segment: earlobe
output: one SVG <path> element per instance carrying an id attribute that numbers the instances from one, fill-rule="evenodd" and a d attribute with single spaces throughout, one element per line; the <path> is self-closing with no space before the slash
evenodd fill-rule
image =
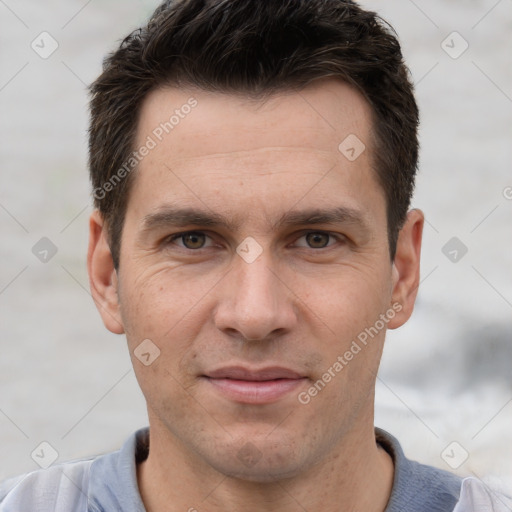
<path id="1" fill-rule="evenodd" d="M 103 219 L 98 211 L 94 211 L 91 215 L 89 223 L 89 245 L 87 263 L 91 293 L 95 303 L 107 329 L 116 334 L 120 334 L 124 333 L 118 297 L 118 287 L 117 276 L 107 238 L 106 228 Z"/>
<path id="2" fill-rule="evenodd" d="M 416 209 L 409 211 L 405 223 L 399 234 L 395 257 L 393 263 L 392 274 L 392 281 L 393 285 L 392 294 L 392 307 L 398 312 L 395 316 L 388 324 L 388 328 L 393 329 L 397 328 L 404 324 L 410 317 L 413 311 L 419 285 L 420 275 L 420 265 L 422 234 L 424 222 L 424 216 L 421 210 Z"/>

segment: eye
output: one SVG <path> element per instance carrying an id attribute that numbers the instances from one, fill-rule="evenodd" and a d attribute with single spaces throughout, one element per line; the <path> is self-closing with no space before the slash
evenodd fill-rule
<path id="1" fill-rule="evenodd" d="M 205 233 L 195 231 L 193 232 L 179 233 L 168 238 L 168 242 L 177 244 L 187 249 L 194 250 L 201 249 L 208 246 L 207 243 L 210 239 Z"/>
<path id="2" fill-rule="evenodd" d="M 336 240 L 334 236 L 328 233 L 324 232 L 309 232 L 298 239 L 296 245 L 302 247 L 306 247 L 316 249 L 321 249 L 329 246 L 333 244 Z M 300 243 L 301 239 L 305 241 L 305 243 Z"/>

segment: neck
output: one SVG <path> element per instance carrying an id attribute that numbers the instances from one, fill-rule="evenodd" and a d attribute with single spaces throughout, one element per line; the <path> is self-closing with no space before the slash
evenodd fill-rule
<path id="1" fill-rule="evenodd" d="M 147 459 L 137 467 L 137 478 L 142 499 L 148 512 L 202 511 L 217 512 L 234 512 L 242 509 L 247 512 L 265 511 L 272 512 L 299 512 L 307 511 L 338 512 L 351 512 L 355 510 L 364 510 L 368 512 L 381 512 L 385 510 L 391 491 L 394 471 L 392 458 L 376 444 L 373 427 L 347 433 L 325 458 L 299 475 L 269 483 L 253 482 L 227 476 L 217 471 L 186 449 L 177 439 L 156 423 L 150 430 L 150 451 Z"/>

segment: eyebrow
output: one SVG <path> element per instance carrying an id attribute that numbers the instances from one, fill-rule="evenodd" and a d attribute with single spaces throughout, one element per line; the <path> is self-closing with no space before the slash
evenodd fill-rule
<path id="1" fill-rule="evenodd" d="M 235 232 L 240 226 L 240 221 L 229 219 L 222 215 L 211 211 L 207 211 L 191 208 L 178 208 L 167 206 L 158 211 L 145 216 L 142 221 L 142 231 L 146 232 L 171 227 L 178 227 L 195 226 L 224 228 Z M 353 225 L 363 231 L 369 231 L 369 226 L 363 211 L 345 206 L 330 208 L 317 208 L 299 211 L 290 211 L 283 213 L 279 219 L 271 224 L 271 229 L 303 225 L 338 224 Z"/>
<path id="2" fill-rule="evenodd" d="M 280 219 L 273 225 L 274 228 L 284 226 L 305 225 L 334 224 L 348 224 L 357 226 L 362 229 L 368 230 L 369 226 L 366 220 L 366 216 L 363 211 L 354 208 L 344 207 L 324 208 L 313 209 L 302 211 L 290 211 L 282 215 Z"/>
<path id="3" fill-rule="evenodd" d="M 184 208 L 164 207 L 162 210 L 145 216 L 142 221 L 142 231 L 149 231 L 170 226 L 177 227 L 185 227 L 191 225 L 198 225 L 208 227 L 222 227 L 235 230 L 238 224 L 228 220 L 223 216 L 212 212 L 189 208 Z"/>

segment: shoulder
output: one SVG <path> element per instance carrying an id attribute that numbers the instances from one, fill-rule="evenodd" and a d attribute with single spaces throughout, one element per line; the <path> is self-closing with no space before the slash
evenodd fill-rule
<path id="1" fill-rule="evenodd" d="M 0 512 L 19 512 L 23 511 L 52 512 L 89 512 L 106 510 L 143 511 L 144 507 L 138 489 L 136 473 L 136 464 L 146 458 L 149 450 L 149 428 L 143 428 L 132 434 L 125 442 L 120 450 L 80 460 L 54 465 L 46 469 L 35 471 L 0 483 Z"/>
<path id="2" fill-rule="evenodd" d="M 87 491 L 90 468 L 94 458 L 59 464 L 45 469 L 34 471 L 5 481 L 0 484 L 0 512 L 17 512 L 23 510 L 35 510 L 42 512 L 71 510 L 78 511 L 87 509 Z"/>
<path id="3" fill-rule="evenodd" d="M 510 512 L 512 509 L 512 497 L 502 494 L 491 489 L 483 482 L 476 478 L 471 477 L 463 479 L 459 501 L 453 512 L 481 512 L 485 511 L 500 512 Z"/>
<path id="4" fill-rule="evenodd" d="M 395 466 L 395 472 L 392 493 L 385 512 L 402 512 L 406 510 L 410 512 L 510 512 L 512 508 L 512 499 L 493 490 L 479 479 L 471 477 L 463 479 L 449 472 L 413 461 L 406 458 L 397 440 L 385 431 L 376 428 L 376 440 L 392 456 Z"/>

